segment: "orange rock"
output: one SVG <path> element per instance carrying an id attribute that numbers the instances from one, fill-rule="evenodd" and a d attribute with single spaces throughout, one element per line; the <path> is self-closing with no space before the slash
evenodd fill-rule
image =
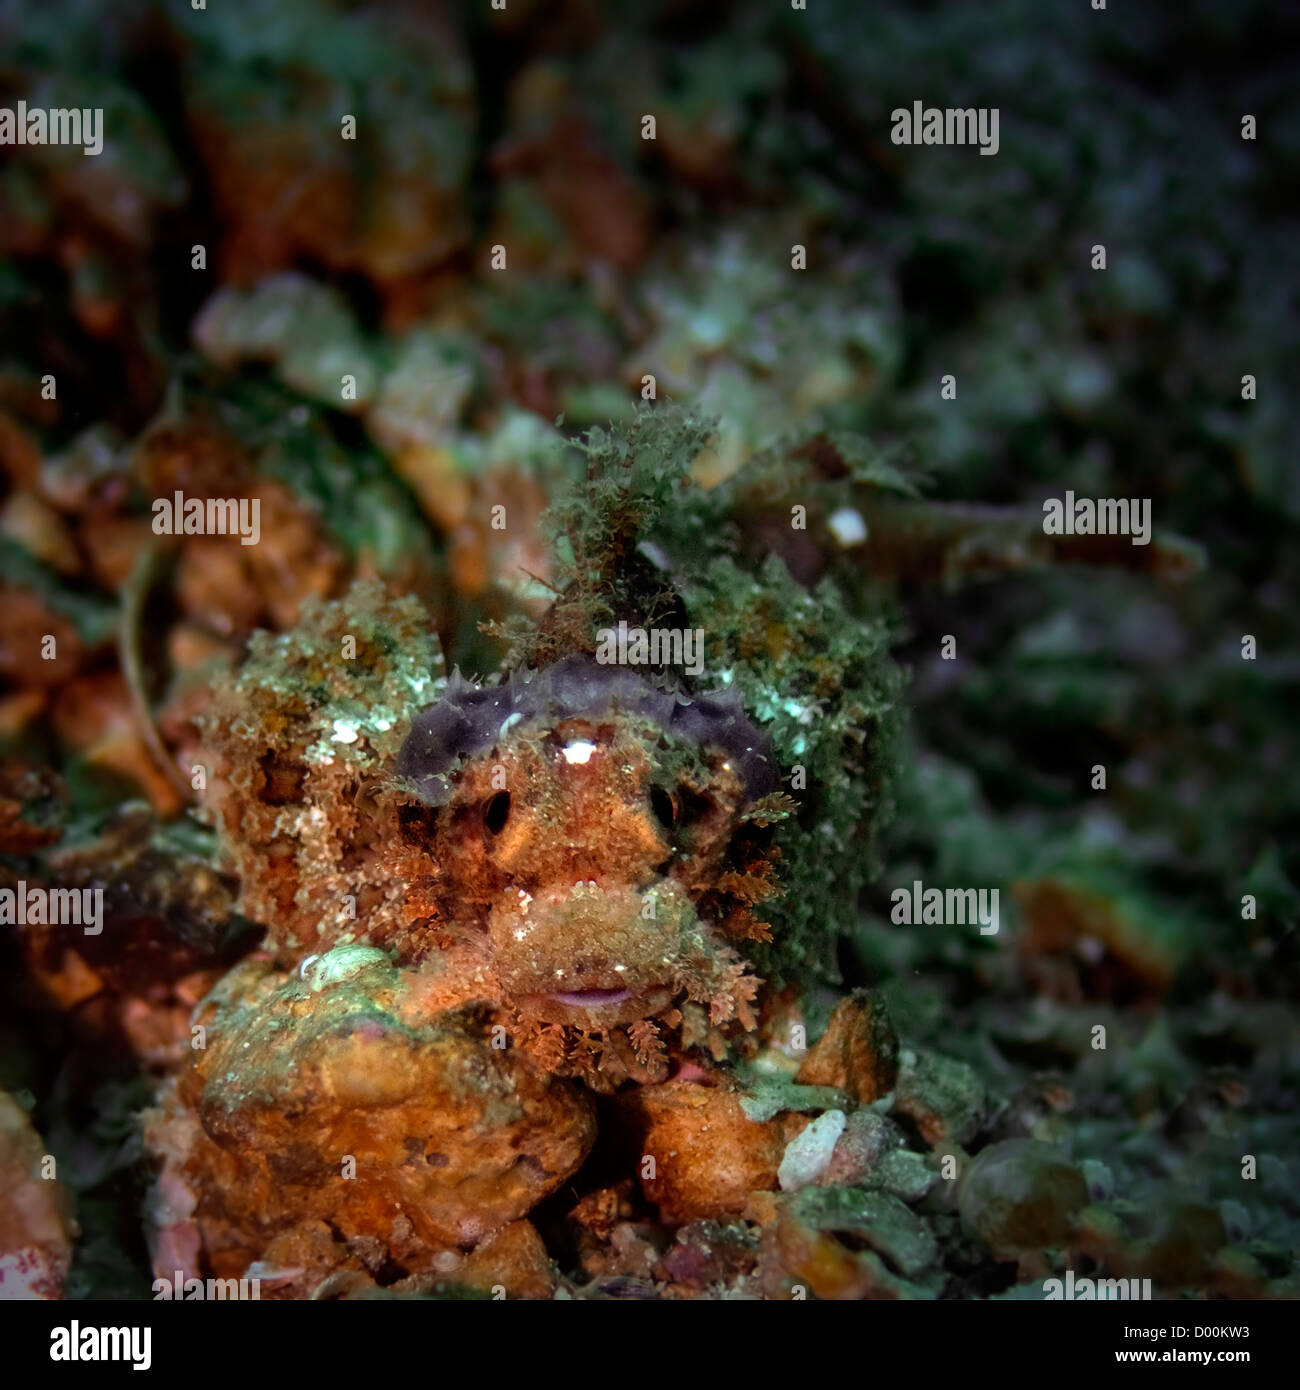
<path id="1" fill-rule="evenodd" d="M 409 280 L 427 275 L 465 242 L 469 230 L 462 189 L 473 124 L 473 82 L 457 24 L 450 21 L 452 6 L 402 5 L 384 10 L 383 42 L 418 65 L 428 86 L 409 91 L 409 78 L 388 71 L 356 86 L 356 98 L 364 108 L 385 111 L 380 123 L 362 126 L 368 154 L 364 166 L 348 155 L 331 97 L 345 70 L 317 57 L 275 65 L 266 74 L 258 112 L 236 113 L 208 77 L 184 83 L 190 132 L 204 166 L 222 228 L 221 274 L 246 283 L 306 259 L 338 271 L 352 271 L 376 281 L 381 291 L 391 282 L 410 294 Z M 350 19 L 334 15 L 327 21 L 333 42 L 352 43 Z M 381 31 L 368 29 L 361 43 L 372 44 Z M 208 60 L 195 53 L 192 60 L 204 71 Z M 357 21 L 369 26 L 372 17 L 358 10 Z"/>
<path id="2" fill-rule="evenodd" d="M 501 1286 L 510 1298 L 542 1299 L 551 1297 L 557 1285 L 557 1274 L 539 1234 L 530 1221 L 520 1220 L 511 1223 L 487 1238 L 469 1254 L 456 1272 L 457 1281 L 488 1293 Z"/>
<path id="3" fill-rule="evenodd" d="M 239 656 L 237 647 L 214 637 L 196 624 L 178 623 L 168 635 L 168 654 L 170 667 L 178 673 L 186 673 L 203 669 L 214 663 L 224 666 L 232 666 Z"/>
<path id="4" fill-rule="evenodd" d="M 412 443 L 394 452 L 393 465 L 415 493 L 423 511 L 443 533 L 451 533 L 466 519 L 472 498 L 470 480 L 460 468 L 450 450 L 421 443 Z"/>
<path id="5" fill-rule="evenodd" d="M 126 583 L 143 549 L 156 541 L 150 523 L 142 519 L 110 514 L 91 514 L 82 520 L 78 529 L 78 537 L 88 553 L 90 569 L 97 583 L 108 590 L 116 592 Z"/>
<path id="6" fill-rule="evenodd" d="M 0 585 L 0 674 L 18 686 L 47 688 L 61 685 L 79 670 L 88 654 L 72 622 L 56 613 L 32 592 L 9 584 Z M 53 638 L 52 648 L 46 641 Z"/>
<path id="7" fill-rule="evenodd" d="M 178 814 L 185 806 L 182 797 L 139 733 L 125 679 L 116 671 L 91 673 L 70 681 L 56 697 L 53 714 L 55 732 L 65 747 L 81 755 L 87 767 L 99 773 L 105 780 L 124 783 L 135 795 L 145 797 L 160 816 L 167 818 Z"/>
<path id="8" fill-rule="evenodd" d="M 810 1050 L 795 1078 L 799 1084 L 833 1087 L 845 1091 L 860 1104 L 869 1104 L 893 1090 L 898 1074 L 898 1041 L 885 1010 L 883 1000 L 877 993 L 845 998 L 836 1008 L 825 1033 Z"/>
<path id="9" fill-rule="evenodd" d="M 70 1010 L 101 993 L 104 987 L 103 979 L 92 970 L 75 950 L 65 947 L 56 968 L 51 968 L 35 963 L 30 965 L 33 977 L 45 997 L 59 1010 Z"/>
<path id="10" fill-rule="evenodd" d="M 339 1237 L 332 1267 L 341 1269 L 358 1250 L 372 1270 L 395 1264 L 415 1275 L 439 1270 L 435 1255 L 484 1239 L 518 1219 L 577 1170 L 595 1139 L 592 1099 L 578 1086 L 540 1073 L 516 1050 L 495 1050 L 470 1018 L 448 1014 L 425 1020 L 414 990 L 414 972 L 395 969 L 373 948 L 342 948 L 317 958 L 301 973 L 276 972 L 266 961 L 252 961 L 232 971 L 201 1020 L 207 1043 L 149 1125 L 150 1145 L 165 1161 L 160 1190 L 189 1193 L 194 1225 L 210 1258 L 234 1250 L 263 1259 L 275 1238 L 307 1222 L 324 1221 Z M 527 1230 L 516 1231 L 471 1269 L 475 1278 L 540 1295 L 550 1284 L 543 1254 Z M 175 1244 L 175 1222 L 160 1222 L 158 1251 Z"/>
<path id="11" fill-rule="evenodd" d="M 783 1196 L 773 1200 L 774 1216 L 763 1229 L 760 1274 L 764 1297 L 772 1299 L 815 1298 L 828 1301 L 895 1300 L 916 1298 L 919 1290 L 891 1272 L 877 1253 L 846 1241 L 833 1218 L 828 1221 L 797 1196 Z"/>
<path id="12" fill-rule="evenodd" d="M 34 486 L 39 479 L 42 457 L 40 447 L 32 435 L 6 411 L 0 411 L 0 470 L 15 486 Z"/>
<path id="13" fill-rule="evenodd" d="M 62 781 L 48 768 L 34 768 L 16 760 L 0 764 L 0 853 L 13 856 L 29 854 L 58 840 L 63 833 L 53 814 L 40 814 L 43 807 L 52 811 L 59 806 L 64 794 Z M 36 698 L 38 710 L 44 703 L 44 692 L 30 692 L 0 702 L 0 728 L 6 711 L 20 698 L 30 707 L 32 695 Z"/>
<path id="14" fill-rule="evenodd" d="M 1112 1000 L 1165 994 L 1174 982 L 1184 949 L 1177 927 L 1163 920 L 1144 905 L 1117 898 L 1064 878 L 1017 881 L 1012 891 L 1028 925 L 1019 946 L 1021 956 L 1031 964 L 1063 958 L 1075 965 L 1086 997 Z"/>
<path id="15" fill-rule="evenodd" d="M 81 562 L 72 533 L 60 515 L 32 491 L 20 490 L 11 494 L 0 513 L 0 533 L 19 544 L 38 560 L 66 575 L 74 575 L 80 570 Z"/>
<path id="16" fill-rule="evenodd" d="M 48 696 L 43 690 L 25 690 L 10 693 L 0 698 L 0 740 L 10 744 L 17 744 L 28 736 L 32 727 L 45 711 Z"/>
<path id="17" fill-rule="evenodd" d="M 187 537 L 181 546 L 174 584 L 174 594 L 181 611 L 192 623 L 222 637 L 246 637 L 257 625 L 263 614 L 263 602 L 251 570 L 250 547 L 241 547 L 238 538 Z"/>
<path id="18" fill-rule="evenodd" d="M 621 1116 L 641 1147 L 637 1165 L 646 1198 L 657 1205 L 664 1220 L 675 1225 L 697 1218 L 718 1219 L 743 1212 L 751 1192 L 777 1188 L 777 1172 L 787 1141 L 807 1120 L 787 1115 L 762 1124 L 747 1118 L 735 1092 L 727 1087 L 672 1081 L 659 1085 L 645 1086 L 619 1097 Z"/>

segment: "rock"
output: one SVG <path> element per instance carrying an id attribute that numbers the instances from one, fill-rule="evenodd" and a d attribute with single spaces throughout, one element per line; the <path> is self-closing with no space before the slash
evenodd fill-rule
<path id="1" fill-rule="evenodd" d="M 57 1177 L 43 1175 L 46 1148 L 19 1104 L 8 1093 L 0 1092 L 0 1300 L 51 1300 L 61 1298 L 77 1230 L 69 1194 Z"/>
<path id="2" fill-rule="evenodd" d="M 750 1120 L 742 1109 L 738 1093 L 728 1087 L 675 1081 L 657 1085 L 642 1086 L 617 1098 L 622 1121 L 637 1144 L 636 1164 L 646 1198 L 657 1206 L 664 1221 L 674 1225 L 701 1218 L 718 1220 L 741 1212 L 751 1191 L 775 1189 L 786 1142 L 804 1122 L 789 1115 L 761 1123 Z M 644 1159 L 653 1159 L 652 1176 L 648 1176 Z"/>
<path id="3" fill-rule="evenodd" d="M 797 1084 L 791 1077 L 771 1075 L 754 1077 L 740 1096 L 740 1103 L 747 1118 L 760 1123 L 770 1120 L 783 1111 L 802 1113 L 818 1112 L 835 1108 L 848 1109 L 852 1103 L 847 1093 L 832 1087 L 808 1086 Z"/>
<path id="4" fill-rule="evenodd" d="M 906 1138 L 893 1121 L 871 1109 L 855 1110 L 849 1117 L 845 1127 L 837 1142 L 830 1162 L 817 1179 L 819 1185 L 861 1185 L 875 1175 L 881 1162 L 890 1152 L 901 1148 Z"/>
<path id="5" fill-rule="evenodd" d="M 857 994 L 841 1002 L 834 1011 L 826 1032 L 810 1050 L 795 1078 L 800 1084 L 836 1087 L 845 1092 L 860 1104 L 871 1103 L 893 1090 L 898 1074 L 898 1040 L 887 1013 L 882 996 L 877 992 Z"/>
<path id="6" fill-rule="evenodd" d="M 1053 1075 L 1037 1075 L 1017 1090 L 997 1116 L 990 1130 L 990 1138 L 994 1140 L 1029 1138 L 1052 1142 L 1065 1132 L 1063 1117 L 1073 1108 L 1074 1099 L 1071 1090 Z"/>
<path id="7" fill-rule="evenodd" d="M 892 1114 L 908 1116 L 931 1149 L 943 1144 L 966 1146 L 979 1130 L 984 1120 L 987 1106 L 986 1092 L 973 1069 L 961 1062 L 933 1052 L 914 1053 L 909 1051 L 903 1054 L 895 1092 Z"/>
<path id="8" fill-rule="evenodd" d="M 1009 1140 L 984 1148 L 961 1177 L 958 1199 L 963 1228 L 999 1258 L 1013 1258 L 1021 1253 L 1060 1247 L 1068 1243 L 1075 1229 L 1076 1217 L 1089 1201 L 1087 1185 L 1081 1172 L 1056 1147 L 1035 1140 Z"/>
<path id="9" fill-rule="evenodd" d="M 731 1287 L 752 1273 L 757 1261 L 759 1246 L 758 1237 L 743 1222 L 721 1223 L 709 1221 L 694 1221 L 680 1229 L 672 1246 L 662 1259 L 658 1273 L 681 1296 L 697 1296 L 711 1289 Z"/>
<path id="10" fill-rule="evenodd" d="M 938 1255 L 937 1243 L 927 1223 L 896 1198 L 885 1192 L 849 1190 L 827 1195 L 822 1205 L 813 1207 L 825 1229 L 834 1230 L 838 1235 L 851 1237 L 875 1249 L 899 1273 L 911 1279 L 932 1266 Z"/>
<path id="11" fill-rule="evenodd" d="M 1097 1202 L 1109 1200 L 1115 1196 L 1115 1179 L 1110 1169 L 1098 1160 L 1086 1159 L 1078 1165 L 1086 1183 L 1091 1200 Z"/>
<path id="12" fill-rule="evenodd" d="M 518 1220 L 491 1234 L 465 1256 L 451 1250 L 443 1256 L 436 1276 L 422 1275 L 394 1287 L 399 1291 L 427 1292 L 449 1287 L 474 1290 L 494 1297 L 502 1290 L 509 1299 L 549 1299 L 557 1286 L 557 1275 L 541 1237 L 530 1221 Z"/>
<path id="13" fill-rule="evenodd" d="M 837 1143 L 845 1129 L 846 1117 L 842 1110 L 831 1110 L 818 1117 L 791 1140 L 787 1146 L 778 1170 L 779 1186 L 785 1191 L 795 1191 L 818 1180 L 829 1166 Z"/>
<path id="14" fill-rule="evenodd" d="M 1145 1214 L 1145 1238 L 1139 1241 L 1133 1251 L 1131 1273 L 1150 1279 L 1157 1286 L 1169 1290 L 1196 1287 L 1204 1283 L 1217 1253 L 1225 1246 L 1227 1239 L 1223 1217 L 1215 1207 L 1197 1202 L 1172 1200 L 1163 1202 Z"/>
<path id="15" fill-rule="evenodd" d="M 913 1206 L 927 1196 L 939 1180 L 932 1157 L 902 1148 L 891 1150 L 884 1154 L 870 1176 L 871 1186 L 877 1186 Z"/>
<path id="16" fill-rule="evenodd" d="M 265 1252 L 275 1235 L 325 1221 L 341 1245 L 307 1259 L 317 1275 L 349 1265 L 352 1253 L 420 1275 L 449 1247 L 477 1244 L 521 1217 L 580 1167 L 596 1135 L 592 1100 L 579 1086 L 540 1073 L 520 1052 L 488 1047 L 479 1027 L 461 1014 L 422 1017 L 417 974 L 345 947 L 335 969 L 330 954 L 308 967 L 308 980 L 255 960 L 231 972 L 201 1017 L 207 1044 L 148 1126 L 150 1147 L 165 1159 L 163 1177 L 173 1198 L 165 1226 L 196 1224 L 210 1260 L 240 1270 Z M 273 1257 L 283 1264 L 303 1263 L 282 1250 Z M 190 1212 L 176 1194 L 191 1193 Z M 534 1268 L 526 1287 L 540 1288 Z"/>
<path id="17" fill-rule="evenodd" d="M 1019 949 L 1025 959 L 1067 958 L 1076 963 L 1087 997 L 1110 1000 L 1135 994 L 1143 996 L 1164 994 L 1171 986 L 1186 949 L 1175 924 L 1142 900 L 1114 897 L 1065 876 L 1016 882 L 1013 893 L 1027 924 Z"/>
<path id="18" fill-rule="evenodd" d="M 1250 1101 L 1249 1090 L 1243 1078 L 1230 1069 L 1217 1067 L 1207 1075 L 1198 1079 L 1170 1114 L 1163 1131 L 1171 1140 L 1184 1143 L 1195 1141 L 1205 1134 L 1227 1136 L 1241 1124 L 1239 1112 Z"/>
<path id="19" fill-rule="evenodd" d="M 926 1224 L 899 1201 L 884 1194 L 845 1189 L 809 1188 L 800 1193 L 777 1197 L 763 1232 L 760 1274 L 765 1297 L 797 1298 L 800 1287 L 819 1299 L 838 1300 L 924 1298 L 933 1294 L 904 1275 L 920 1275 L 934 1264 L 939 1248 Z"/>

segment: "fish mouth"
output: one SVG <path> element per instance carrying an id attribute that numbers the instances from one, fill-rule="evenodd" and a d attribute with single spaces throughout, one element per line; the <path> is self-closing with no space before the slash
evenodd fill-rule
<path id="1" fill-rule="evenodd" d="M 640 990 L 623 986 L 546 991 L 514 995 L 514 1004 L 525 1014 L 543 1022 L 556 1023 L 587 1029 L 620 1026 L 644 1017 L 651 1017 L 668 1007 L 675 991 L 672 986 L 655 985 Z"/>
<path id="2" fill-rule="evenodd" d="M 548 997 L 567 1006 L 593 1008 L 622 1004 L 632 997 L 630 989 L 625 988 L 615 989 L 591 989 L 572 991 L 559 991 L 551 993 Z"/>

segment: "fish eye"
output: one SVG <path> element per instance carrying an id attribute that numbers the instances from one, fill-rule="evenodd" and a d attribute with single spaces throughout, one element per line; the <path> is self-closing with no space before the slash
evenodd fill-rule
<path id="1" fill-rule="evenodd" d="M 493 835 L 499 834 L 504 828 L 509 818 L 511 807 L 511 798 L 509 792 L 502 791 L 497 793 L 485 804 L 483 812 L 483 823 L 488 832 Z"/>
<path id="2" fill-rule="evenodd" d="M 671 829 L 677 824 L 679 817 L 679 804 L 677 798 L 667 790 L 657 785 L 651 788 L 649 799 L 652 812 L 661 825 L 666 829 Z"/>

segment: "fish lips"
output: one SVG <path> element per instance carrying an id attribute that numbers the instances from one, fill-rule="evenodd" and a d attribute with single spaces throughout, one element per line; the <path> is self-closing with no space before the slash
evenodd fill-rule
<path id="1" fill-rule="evenodd" d="M 521 1013 L 540 1021 L 596 1030 L 628 1023 L 659 1013 L 669 1007 L 676 991 L 670 984 L 635 991 L 625 987 L 604 987 L 518 994 L 513 1002 Z"/>

